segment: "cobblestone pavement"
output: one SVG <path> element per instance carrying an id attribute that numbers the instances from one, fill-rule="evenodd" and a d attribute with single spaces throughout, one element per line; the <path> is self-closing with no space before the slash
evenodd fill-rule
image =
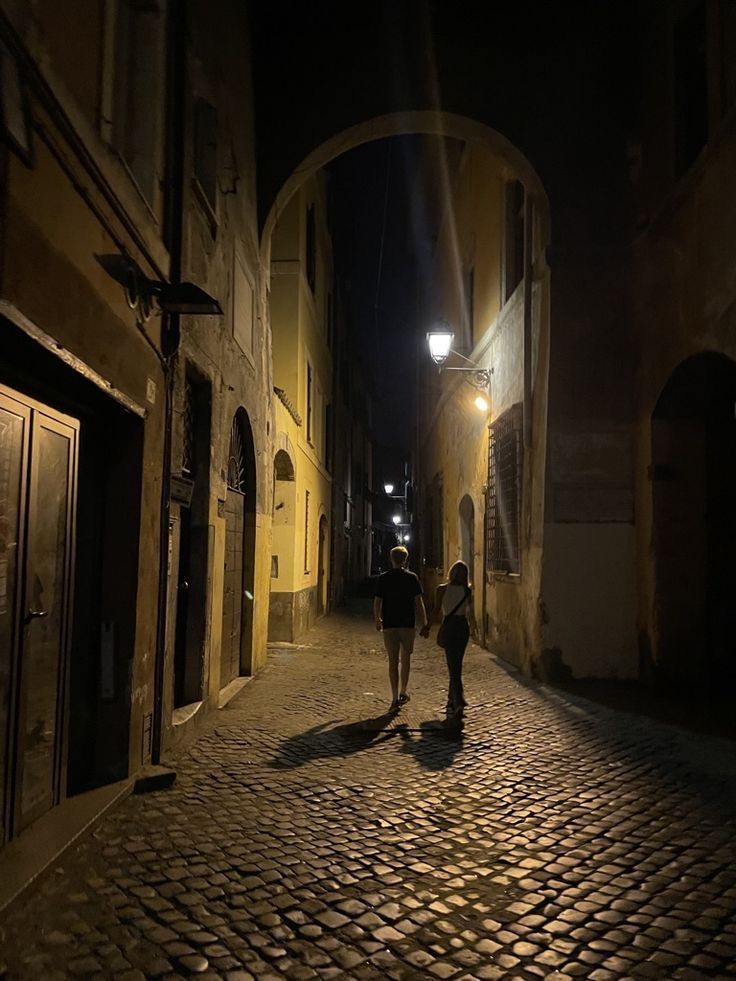
<path id="1" fill-rule="evenodd" d="M 344 616 L 326 621 L 296 649 L 273 651 L 267 669 L 227 708 L 219 712 L 198 742 L 177 760 L 178 780 L 172 789 L 126 800 L 87 837 L 4 924 L 8 977 L 25 979 L 182 977 L 246 978 L 645 978 L 688 979 L 736 976 L 736 769 L 732 743 L 692 734 L 601 707 L 524 680 L 476 648 L 467 655 L 466 684 L 470 705 L 463 730 L 442 727 L 438 712 L 443 702 L 443 657 L 433 642 L 418 642 L 411 701 L 393 722 L 381 715 L 387 704 L 385 659 L 368 621 Z"/>

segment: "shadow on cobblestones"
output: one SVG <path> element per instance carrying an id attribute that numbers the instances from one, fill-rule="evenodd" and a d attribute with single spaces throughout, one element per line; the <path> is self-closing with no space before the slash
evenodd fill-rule
<path id="1" fill-rule="evenodd" d="M 296 769 L 320 759 L 339 757 L 346 758 L 353 754 L 370 749 L 389 739 L 400 739 L 400 752 L 412 756 L 421 766 L 434 771 L 449 767 L 463 744 L 463 723 L 447 725 L 438 720 L 424 720 L 417 726 L 397 718 L 394 714 L 386 713 L 381 715 L 335 726 L 334 721 L 317 724 L 306 731 L 287 738 L 280 745 L 276 755 L 269 763 L 270 768 L 280 770 Z"/>
<path id="2" fill-rule="evenodd" d="M 128 798 L 65 855 L 25 901 L 3 915 L 0 948 L 9 981 L 61 981 L 72 976 L 115 981 L 175 980 L 196 975 L 219 981 L 385 981 L 501 981 L 567 978 L 678 981 L 736 977 L 736 767 L 732 742 L 694 735 L 628 712 L 619 712 L 523 678 L 471 644 L 464 669 L 467 697 L 466 728 L 450 729 L 435 717 L 446 699 L 446 668 L 434 645 L 418 643 L 413 660 L 410 702 L 395 716 L 381 715 L 386 700 L 386 660 L 370 619 L 335 615 L 319 624 L 300 647 L 271 652 L 265 671 L 205 724 L 198 740 L 177 754 L 177 781 L 169 790 Z"/>

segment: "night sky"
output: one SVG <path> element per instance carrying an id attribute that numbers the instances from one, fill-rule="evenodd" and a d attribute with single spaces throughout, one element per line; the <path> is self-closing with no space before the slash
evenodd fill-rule
<path id="1" fill-rule="evenodd" d="M 362 354 L 374 380 L 374 439 L 381 444 L 408 450 L 411 446 L 415 412 L 417 358 L 424 356 L 424 329 L 418 318 L 428 283 L 428 255 L 432 245 L 417 167 L 420 142 L 418 137 L 404 136 L 368 143 L 339 157 L 329 168 L 334 211 L 334 243 L 337 274 L 350 281 L 353 319 L 356 335 L 364 341 Z"/>

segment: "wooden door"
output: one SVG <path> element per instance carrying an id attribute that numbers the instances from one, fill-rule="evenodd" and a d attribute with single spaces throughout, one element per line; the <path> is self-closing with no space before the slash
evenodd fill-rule
<path id="1" fill-rule="evenodd" d="M 0 493 L 4 542 L 0 549 L 0 576 L 5 568 L 3 613 L 0 617 L 0 682 L 4 717 L 3 738 L 5 834 L 16 834 L 61 800 L 65 788 L 68 684 L 68 652 L 70 639 L 79 422 L 7 389 L 0 389 L 0 468 Z"/>

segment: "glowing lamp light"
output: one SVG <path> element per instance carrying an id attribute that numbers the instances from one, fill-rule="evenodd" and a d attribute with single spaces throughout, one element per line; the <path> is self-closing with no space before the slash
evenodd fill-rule
<path id="1" fill-rule="evenodd" d="M 392 516 L 392 520 L 394 524 L 398 526 L 401 522 L 401 516 L 397 514 L 396 514 Z"/>
<path id="2" fill-rule="evenodd" d="M 479 411 L 483 412 L 487 412 L 491 406 L 488 401 L 483 395 L 478 395 L 474 400 L 474 404 Z"/>
<path id="3" fill-rule="evenodd" d="M 436 364 L 441 365 L 445 362 L 452 348 L 455 333 L 445 328 L 438 328 L 427 333 L 427 338 L 431 358 Z"/>
<path id="4" fill-rule="evenodd" d="M 409 533 L 405 533 L 407 534 L 404 534 L 403 539 L 404 542 L 409 542 L 411 537 Z"/>
<path id="5" fill-rule="evenodd" d="M 391 495 L 393 493 L 394 489 L 394 485 L 391 483 L 385 483 L 384 486 L 384 490 L 387 495 Z"/>

